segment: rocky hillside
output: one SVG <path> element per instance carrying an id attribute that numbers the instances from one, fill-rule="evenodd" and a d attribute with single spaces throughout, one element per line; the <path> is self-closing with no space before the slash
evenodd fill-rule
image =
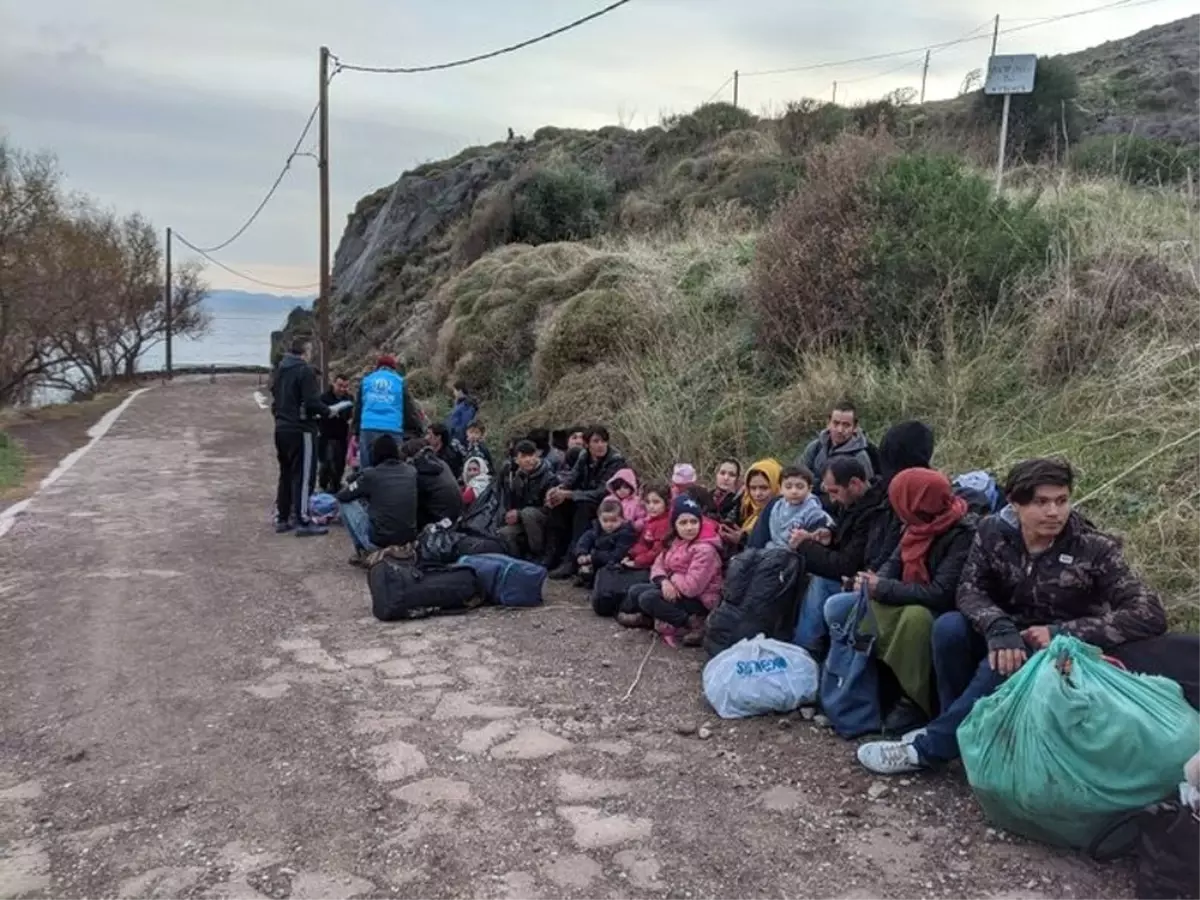
<path id="1" fill-rule="evenodd" d="M 807 146 L 845 128 L 864 130 L 880 125 L 921 137 L 921 128 L 936 120 L 962 132 L 963 145 L 973 141 L 961 117 L 946 119 L 880 103 L 848 110 L 818 103 L 778 120 L 762 120 L 721 103 L 638 132 L 612 127 L 590 132 L 544 127 L 529 138 L 466 149 L 451 159 L 421 166 L 361 200 L 349 218 L 335 256 L 333 321 L 337 354 L 354 367 L 378 347 L 389 346 L 430 375 L 431 351 L 455 301 L 442 289 L 449 278 L 495 247 L 518 243 L 539 244 L 685 225 L 691 212 L 733 201 L 760 217 L 800 182 Z M 1198 17 L 1191 17 L 1062 58 L 1078 72 L 1085 133 L 1139 133 L 1195 143 L 1197 139 Z M 443 365 L 458 354 L 445 352 L 444 338 L 437 378 L 455 374 Z"/>
<path id="2" fill-rule="evenodd" d="M 1135 133 L 1193 144 L 1200 142 L 1200 116 L 1197 104 L 1200 97 L 1200 19 L 1198 15 L 1141 31 L 1127 38 L 1109 42 L 1062 58 L 1077 72 L 1080 83 L 1079 105 L 1088 116 L 1087 134 L 1120 134 Z"/>

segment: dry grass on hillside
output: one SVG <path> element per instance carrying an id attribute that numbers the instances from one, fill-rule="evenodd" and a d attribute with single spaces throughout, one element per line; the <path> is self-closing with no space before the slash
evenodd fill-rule
<path id="1" fill-rule="evenodd" d="M 878 439 L 890 423 L 920 417 L 937 432 L 936 464 L 950 473 L 985 467 L 1001 474 L 1021 457 L 1061 453 L 1079 467 L 1082 506 L 1099 524 L 1124 536 L 1134 563 L 1170 599 L 1176 626 L 1195 627 L 1198 619 L 1200 524 L 1200 431 L 1196 403 L 1200 377 L 1196 247 L 1187 240 L 1197 221 L 1184 196 L 1166 191 L 1141 191 L 1109 182 L 1058 183 L 1038 201 L 1066 216 L 1055 259 L 1046 271 L 1013 287 L 1020 315 L 992 317 L 981 334 L 962 335 L 963 314 L 950 291 L 938 322 L 900 338 L 904 350 L 885 363 L 875 354 L 840 348 L 804 350 L 785 365 L 764 360 L 747 307 L 750 269 L 758 236 L 753 219 L 733 205 L 695 214 L 689 229 L 602 239 L 587 250 L 587 259 L 605 259 L 615 275 L 604 288 L 653 312 L 630 321 L 620 340 L 609 334 L 593 367 L 572 356 L 564 377 L 531 379 L 529 361 L 497 375 L 485 411 L 497 432 L 601 417 L 612 426 L 623 449 L 647 472 L 662 472 L 683 459 L 708 470 L 722 455 L 791 457 L 822 424 L 831 398 L 853 397 L 872 436 Z M 547 250 L 508 248 L 509 260 Z M 592 321 L 584 315 L 571 321 L 585 331 Z M 535 352 L 533 369 L 545 372 Z"/>

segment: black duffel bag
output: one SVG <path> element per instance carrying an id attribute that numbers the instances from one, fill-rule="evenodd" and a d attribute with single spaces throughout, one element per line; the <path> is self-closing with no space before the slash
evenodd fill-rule
<path id="1" fill-rule="evenodd" d="M 385 557 L 370 567 L 368 578 L 373 614 L 379 621 L 392 621 L 424 618 L 429 616 L 464 612 L 482 605 L 474 571 L 466 566 L 422 564 L 419 568 L 411 562 Z"/>
<path id="2" fill-rule="evenodd" d="M 454 549 L 454 559 L 469 555 L 498 554 L 508 554 L 508 549 L 505 543 L 497 538 L 466 534 L 456 537 L 453 545 Z"/>

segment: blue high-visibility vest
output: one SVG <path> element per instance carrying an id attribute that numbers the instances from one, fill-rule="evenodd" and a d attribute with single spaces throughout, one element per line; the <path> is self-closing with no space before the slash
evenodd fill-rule
<path id="1" fill-rule="evenodd" d="M 404 378 L 391 369 L 379 369 L 365 377 L 362 383 L 362 400 L 360 424 L 361 430 L 397 433 L 401 433 L 404 413 Z"/>

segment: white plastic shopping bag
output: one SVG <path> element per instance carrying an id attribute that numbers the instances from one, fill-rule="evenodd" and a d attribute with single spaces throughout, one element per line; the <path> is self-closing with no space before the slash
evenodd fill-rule
<path id="1" fill-rule="evenodd" d="M 706 699 L 721 718 L 739 718 L 770 713 L 785 713 L 816 700 L 819 687 L 819 666 L 805 650 L 794 645 L 759 635 L 753 638 L 743 639 L 711 659 L 703 670 L 703 685 Z"/>

